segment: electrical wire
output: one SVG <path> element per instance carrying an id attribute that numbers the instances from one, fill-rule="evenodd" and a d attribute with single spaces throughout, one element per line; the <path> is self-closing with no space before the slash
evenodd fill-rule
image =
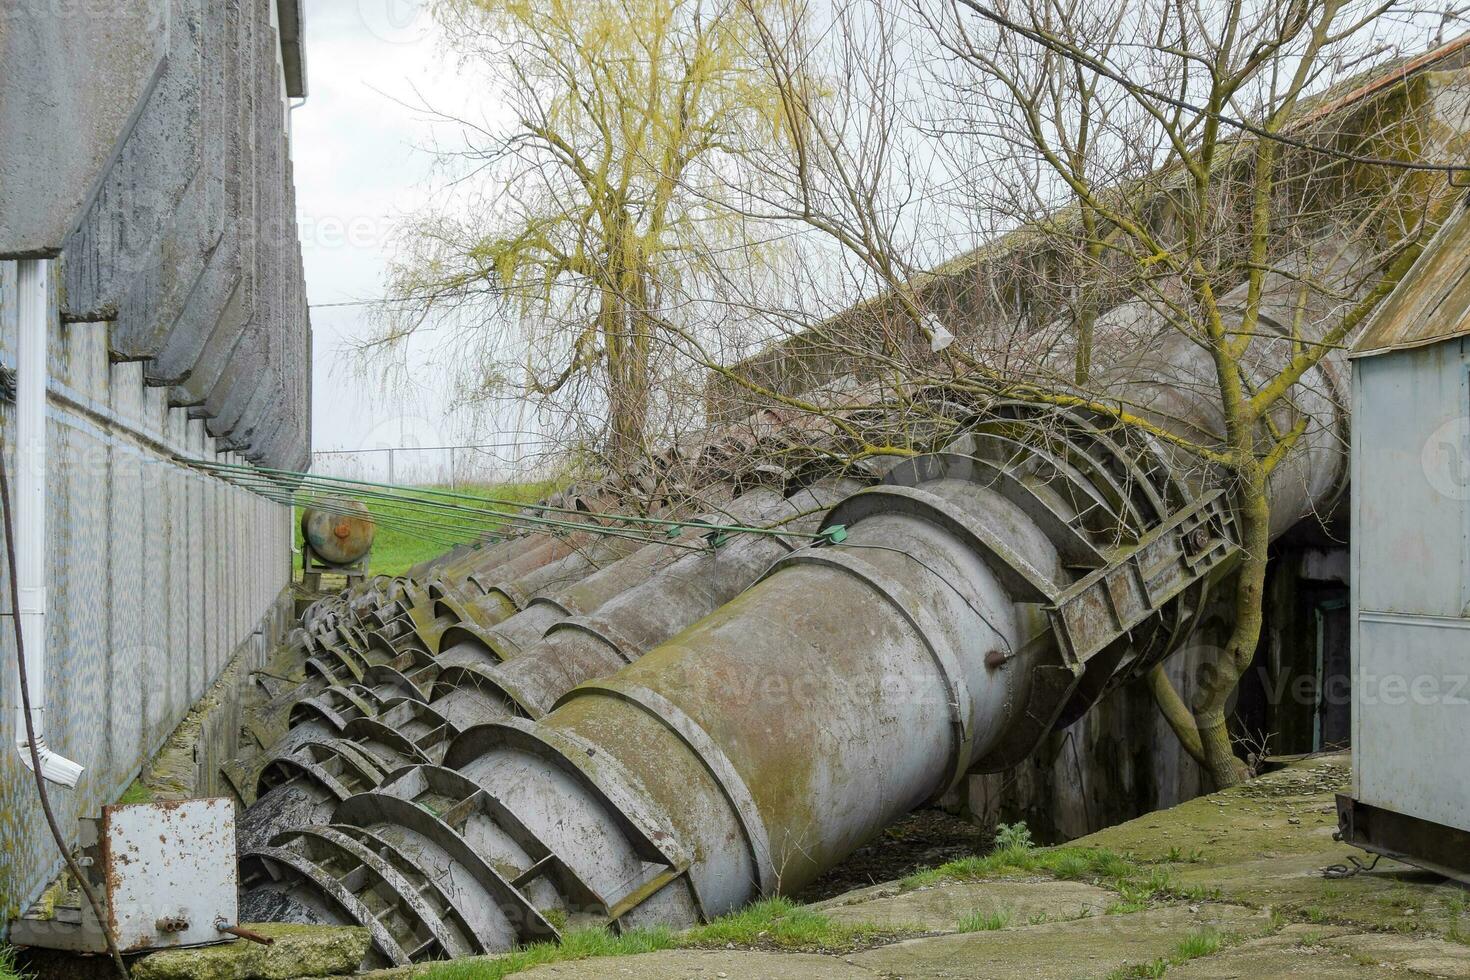
<path id="1" fill-rule="evenodd" d="M 349 490 L 344 492 L 335 488 L 310 485 L 293 491 L 284 491 L 274 480 L 255 480 L 237 475 L 223 475 L 222 479 L 278 502 L 311 507 L 346 516 L 361 516 L 360 512 L 342 508 L 314 495 L 326 491 L 340 497 L 391 503 L 398 507 L 417 509 L 407 514 L 379 513 L 371 515 L 374 522 L 386 526 L 398 525 L 398 529 L 418 529 L 443 532 L 446 527 L 455 527 L 481 534 L 488 534 L 508 524 L 525 523 L 532 531 L 550 527 L 553 534 L 583 533 L 628 539 L 643 543 L 668 543 L 680 548 L 691 546 L 626 528 L 603 528 L 591 523 L 528 518 L 492 510 L 420 500 L 406 494 L 369 490 Z M 417 510 L 428 510 L 442 516 L 438 519 L 428 520 Z M 451 518 L 446 524 L 443 515 Z"/>
<path id="2" fill-rule="evenodd" d="M 303 485 L 295 489 L 283 488 L 277 479 L 235 473 L 215 474 L 233 484 L 282 502 L 315 505 L 318 500 L 309 495 L 328 491 L 338 496 L 381 501 L 420 511 L 424 510 L 459 518 L 457 526 L 492 531 L 507 525 L 519 526 L 523 529 L 552 529 L 552 533 L 584 531 L 648 542 L 657 540 L 647 535 L 620 528 L 604 529 L 582 522 L 551 520 L 507 513 L 491 509 L 467 507 L 416 498 L 412 487 L 395 488 L 396 492 L 358 489 L 343 489 L 304 478 L 296 480 Z M 445 520 L 417 520 L 418 515 L 381 514 L 373 516 L 376 523 L 397 523 L 407 527 L 444 528 Z"/>
<path id="3" fill-rule="evenodd" d="M 632 537 L 650 542 L 666 542 L 675 532 L 690 528 L 727 533 L 745 533 L 784 537 L 798 536 L 789 531 L 738 524 L 721 524 L 695 519 L 677 519 L 594 511 L 469 494 L 429 487 L 417 487 L 240 464 L 231 464 L 176 457 L 177 462 L 210 472 L 223 479 L 231 479 L 226 474 L 242 474 L 237 478 L 257 485 L 272 485 L 278 478 L 343 495 L 410 503 L 419 507 L 493 515 L 493 522 L 588 532 L 608 536 Z M 657 527 L 666 529 L 669 535 L 662 538 L 624 529 L 589 525 L 586 521 L 608 521 L 639 527 Z M 582 520 L 566 521 L 487 509 L 485 504 L 575 516 Z M 481 506 L 467 507 L 424 498 L 446 498 L 450 500 L 472 501 Z"/>

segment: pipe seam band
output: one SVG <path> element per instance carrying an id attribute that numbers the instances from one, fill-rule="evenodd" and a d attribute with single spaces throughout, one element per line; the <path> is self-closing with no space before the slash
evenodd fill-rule
<path id="1" fill-rule="evenodd" d="M 408 965 L 409 961 L 403 950 L 377 919 L 357 897 L 345 889 L 337 879 L 325 873 L 319 873 L 315 865 L 308 859 L 282 847 L 266 846 L 242 855 L 242 859 L 253 857 L 266 859 L 285 866 L 305 880 L 313 883 L 352 918 L 368 929 L 374 943 L 395 965 Z"/>
<path id="2" fill-rule="evenodd" d="M 570 617 L 553 624 L 547 629 L 546 636 L 555 631 L 564 630 L 580 632 L 590 636 L 609 647 L 627 664 L 631 664 L 641 656 L 643 646 L 635 643 L 619 631 L 606 618 L 593 615 Z"/>
<path id="3" fill-rule="evenodd" d="M 767 830 L 750 790 L 736 768 L 714 740 L 692 717 L 662 695 L 642 685 L 624 684 L 613 686 L 609 683 L 594 681 L 582 684 L 558 704 L 562 704 L 590 692 L 612 697 L 638 707 L 676 735 L 707 770 L 734 811 L 746 838 L 762 894 L 773 894 L 778 882 Z"/>

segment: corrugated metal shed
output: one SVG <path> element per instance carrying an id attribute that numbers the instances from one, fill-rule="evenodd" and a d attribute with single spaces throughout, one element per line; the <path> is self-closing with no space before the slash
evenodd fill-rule
<path id="1" fill-rule="evenodd" d="M 1470 703 L 1464 696 L 1470 663 L 1470 370 L 1470 212 L 1462 203 L 1381 307 L 1356 345 L 1353 378 L 1351 588 L 1353 794 L 1338 798 L 1342 840 L 1470 882 L 1470 782 L 1465 781 L 1465 760 L 1470 751 Z"/>
<path id="2" fill-rule="evenodd" d="M 1470 205 L 1468 197 L 1440 229 L 1405 278 L 1375 312 L 1349 355 L 1354 358 L 1377 355 L 1390 351 L 1419 347 L 1470 334 Z"/>

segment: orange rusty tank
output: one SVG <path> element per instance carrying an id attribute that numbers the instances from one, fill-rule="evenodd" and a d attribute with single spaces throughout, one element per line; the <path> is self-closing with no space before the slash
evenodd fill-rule
<path id="1" fill-rule="evenodd" d="M 375 525 L 365 504 L 360 501 L 340 498 L 323 498 L 303 511 L 300 525 L 303 539 L 323 562 L 335 565 L 349 565 L 359 560 L 370 551 L 375 535 Z"/>

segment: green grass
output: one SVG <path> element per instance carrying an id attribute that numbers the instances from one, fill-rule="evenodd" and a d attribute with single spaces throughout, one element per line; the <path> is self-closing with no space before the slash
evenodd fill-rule
<path id="1" fill-rule="evenodd" d="M 14 948 L 0 942 L 0 980 L 28 980 L 29 975 L 20 973 L 16 965 Z"/>
<path id="2" fill-rule="evenodd" d="M 155 800 L 153 791 L 139 779 L 135 779 L 124 792 L 117 802 L 121 804 L 149 803 Z"/>
<path id="3" fill-rule="evenodd" d="M 1142 872 L 1139 864 L 1104 849 L 1072 847 L 1034 848 L 1018 846 L 998 849 L 983 856 L 970 856 L 917 872 L 900 881 L 900 889 L 905 890 L 932 885 L 947 880 L 977 880 L 990 877 L 1020 874 L 1044 874 L 1068 880 L 1130 880 Z"/>
<path id="4" fill-rule="evenodd" d="M 847 948 L 886 934 L 875 926 L 836 923 L 821 913 L 782 898 L 770 898 L 700 926 L 676 934 L 666 929 L 639 929 L 616 935 L 598 927 L 564 931 L 561 944 L 543 943 L 531 945 L 496 958 L 436 964 L 418 975 L 426 980 L 494 980 L 549 963 L 686 948 L 758 947 L 797 950 L 824 950 Z"/>
<path id="5" fill-rule="evenodd" d="M 985 931 L 996 931 L 1004 928 L 1010 923 L 1013 912 L 1009 909 L 1003 908 L 989 911 L 976 910 L 962 917 L 957 925 L 958 932 L 967 933 Z"/>
<path id="6" fill-rule="evenodd" d="M 464 520 L 468 515 L 449 510 L 428 509 L 411 503 L 379 499 L 366 499 L 369 512 L 381 520 L 372 547 L 370 570 L 373 574 L 400 575 L 414 565 L 443 553 L 458 543 L 468 541 L 495 528 L 494 524 Z M 475 486 L 455 486 L 451 492 L 481 499 L 486 510 L 504 509 L 489 500 L 533 503 L 559 488 L 559 480 Z M 481 506 L 470 500 L 428 497 L 421 498 L 466 507 Z M 296 546 L 301 547 L 300 520 L 302 507 L 295 510 Z M 429 522 L 436 527 L 421 527 L 416 524 L 397 526 L 394 521 Z M 428 489 L 445 490 L 450 488 L 434 487 Z"/>
<path id="7" fill-rule="evenodd" d="M 632 955 L 672 948 L 676 945 L 672 933 L 664 929 L 633 930 L 620 935 L 614 935 L 599 927 L 566 931 L 560 944 L 538 943 L 490 960 L 451 961 L 435 965 L 418 975 L 425 980 L 496 980 L 546 964 L 600 957 Z"/>
<path id="8" fill-rule="evenodd" d="M 1225 938 L 1213 930 L 1208 929 L 1190 934 L 1176 946 L 1170 955 L 1147 962 L 1122 968 L 1109 974 L 1109 980 L 1135 980 L 1139 978 L 1155 978 L 1164 977 L 1170 967 L 1184 964 L 1191 960 L 1213 955 L 1225 945 Z"/>
<path id="9" fill-rule="evenodd" d="M 1456 892 L 1445 900 L 1445 910 L 1451 921 L 1446 933 L 1446 938 L 1454 942 L 1470 945 L 1470 923 L 1465 922 L 1467 901 L 1463 894 Z"/>
<path id="10" fill-rule="evenodd" d="M 827 948 L 846 945 L 878 935 L 881 931 L 875 926 L 836 923 L 820 912 L 794 903 L 787 898 L 775 897 L 756 902 L 746 908 L 680 934 L 678 938 L 681 945 L 688 947 L 724 946 L 732 943 L 738 946 L 764 945 L 790 949 Z"/>
<path id="11" fill-rule="evenodd" d="M 1063 846 L 1051 848 L 1013 846 L 996 850 L 987 855 L 962 858 L 909 876 L 900 882 L 901 891 L 930 886 L 948 880 L 977 880 L 991 877 L 1042 874 L 1065 880 L 1085 881 L 1107 887 L 1119 893 L 1119 898 L 1106 911 L 1110 914 L 1123 914 L 1141 910 L 1156 900 L 1179 898 L 1198 900 L 1213 897 L 1206 888 L 1180 888 L 1165 869 L 1149 865 L 1104 849 Z"/>

